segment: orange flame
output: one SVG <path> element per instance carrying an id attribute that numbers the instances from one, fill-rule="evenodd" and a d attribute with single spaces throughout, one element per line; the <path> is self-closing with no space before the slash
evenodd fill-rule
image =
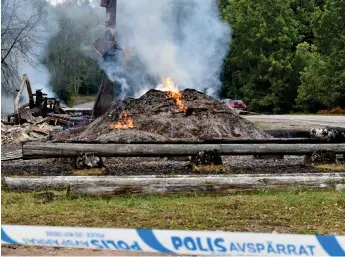
<path id="1" fill-rule="evenodd" d="M 112 129 L 129 129 L 134 128 L 136 127 L 132 118 L 128 116 L 128 115 L 124 110 L 121 114 L 121 120 L 120 120 L 114 124 L 111 124 L 110 127 Z"/>
<path id="2" fill-rule="evenodd" d="M 160 88 L 163 91 L 168 91 L 167 96 L 169 98 L 170 98 L 174 99 L 175 103 L 179 108 L 181 111 L 186 112 L 187 110 L 187 106 L 182 102 L 183 96 L 183 94 L 179 91 L 174 82 L 171 78 L 168 77 L 163 79 L 162 84 Z"/>
<path id="3" fill-rule="evenodd" d="M 169 91 L 167 94 L 169 99 L 170 98 L 171 98 L 175 100 L 175 104 L 179 107 L 181 111 L 185 112 L 187 111 L 187 107 L 186 106 L 182 101 L 183 96 L 181 92 L 175 92 Z"/>

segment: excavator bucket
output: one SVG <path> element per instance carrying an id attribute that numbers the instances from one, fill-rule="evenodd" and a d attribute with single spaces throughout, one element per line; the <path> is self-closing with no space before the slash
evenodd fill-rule
<path id="1" fill-rule="evenodd" d="M 93 118 L 96 118 L 102 115 L 108 110 L 110 109 L 114 96 L 114 82 L 111 81 L 108 77 L 106 73 L 103 73 L 103 76 L 100 89 L 96 98 L 93 109 Z"/>
<path id="2" fill-rule="evenodd" d="M 101 5 L 103 7 L 107 7 L 109 3 L 109 0 L 101 0 L 100 6 Z"/>
<path id="3" fill-rule="evenodd" d="M 98 39 L 92 44 L 97 53 L 103 58 L 105 62 L 116 62 L 115 54 L 117 50 L 121 50 L 118 46 L 115 35 L 116 31 L 116 16 L 117 0 L 101 0 L 100 5 L 106 8 L 105 34 L 104 39 Z M 114 91 L 115 83 L 111 81 L 108 77 L 106 73 L 104 73 L 100 87 L 93 109 L 93 113 L 92 117 L 96 118 L 104 114 L 111 106 L 115 92 Z"/>
<path id="4" fill-rule="evenodd" d="M 104 58 L 106 54 L 107 53 L 113 49 L 116 48 L 117 43 L 115 42 L 108 42 L 99 38 L 93 44 L 93 46 L 95 50 L 100 56 Z"/>

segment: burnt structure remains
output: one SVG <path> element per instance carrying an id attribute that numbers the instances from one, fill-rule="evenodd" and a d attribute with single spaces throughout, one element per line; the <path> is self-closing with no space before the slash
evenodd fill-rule
<path id="1" fill-rule="evenodd" d="M 37 89 L 34 94 L 27 74 L 24 74 L 20 87 L 17 91 L 18 92 L 14 101 L 14 113 L 7 116 L 7 122 L 15 124 L 21 124 L 25 122 L 32 122 L 35 118 L 40 116 L 44 118 L 53 113 L 57 114 L 65 112 L 61 108 L 59 100 L 53 97 L 48 97 L 47 94 L 43 93 L 41 89 Z M 28 103 L 21 105 L 20 101 L 22 97 L 26 98 L 23 94 L 25 90 L 27 93 Z"/>

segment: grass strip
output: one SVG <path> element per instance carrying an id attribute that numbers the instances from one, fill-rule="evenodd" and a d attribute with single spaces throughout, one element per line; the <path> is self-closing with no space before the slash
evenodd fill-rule
<path id="1" fill-rule="evenodd" d="M 345 193 L 328 191 L 309 191 L 292 190 L 284 192 L 262 191 L 251 193 L 236 193 L 225 195 L 191 195 L 117 197 L 108 198 L 80 197 L 71 200 L 63 196 L 48 200 L 45 193 L 28 193 L 2 192 L 2 224 L 12 224 L 63 226 L 78 226 L 93 227 L 173 229 L 186 230 L 222 230 L 229 231 L 270 232 L 275 231 L 280 233 L 321 234 L 330 234 L 334 233 L 343 234 L 345 230 Z"/>

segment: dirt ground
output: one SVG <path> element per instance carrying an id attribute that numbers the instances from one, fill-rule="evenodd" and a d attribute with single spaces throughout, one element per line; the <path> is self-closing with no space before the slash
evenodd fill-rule
<path id="1" fill-rule="evenodd" d="M 218 166 L 211 170 L 195 170 L 191 164 L 188 158 L 138 158 L 103 158 L 104 164 L 102 174 L 96 175 L 114 175 L 118 176 L 141 175 L 168 175 L 211 174 L 241 174 L 298 173 L 323 172 L 332 171 L 332 170 L 319 169 L 312 166 L 304 166 L 304 157 L 294 156 L 287 156 L 283 159 L 256 159 L 252 156 L 234 156 L 226 157 L 222 156 L 224 166 Z M 73 169 L 68 160 L 60 159 L 48 159 L 46 160 L 19 160 L 3 162 L 1 164 L 2 176 L 63 176 L 71 175 L 77 171 Z M 93 175 L 83 170 L 84 175 Z"/>
<path id="2" fill-rule="evenodd" d="M 162 256 L 163 254 L 148 253 L 126 252 L 110 251 L 106 251 L 86 249 L 81 249 L 61 248 L 39 247 L 35 247 L 13 246 L 2 246 L 1 251 L 1 255 L 6 256 Z"/>

